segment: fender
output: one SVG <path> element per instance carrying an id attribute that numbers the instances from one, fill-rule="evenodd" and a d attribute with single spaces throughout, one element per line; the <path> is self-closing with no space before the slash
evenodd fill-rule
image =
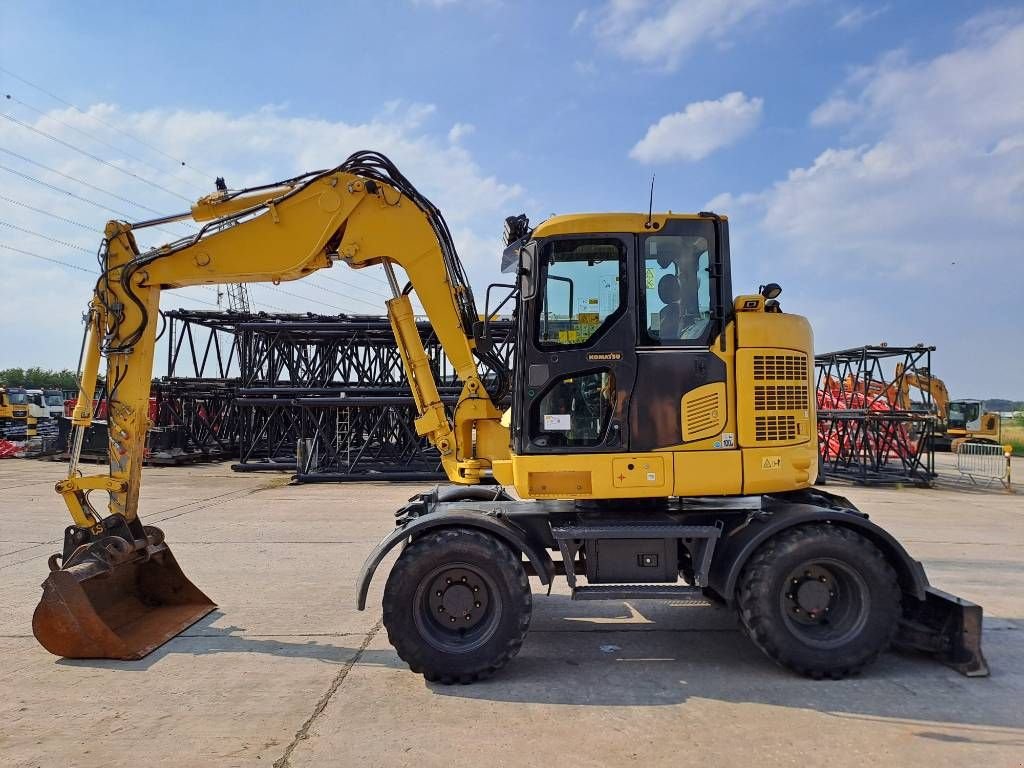
<path id="1" fill-rule="evenodd" d="M 745 523 L 732 529 L 722 539 L 715 553 L 709 576 L 709 586 L 730 605 L 734 604 L 737 581 L 746 562 L 762 543 L 771 537 L 791 527 L 807 523 L 826 522 L 852 529 L 869 539 L 884 553 L 897 573 L 902 590 L 921 601 L 925 599 L 929 583 L 922 564 L 911 557 L 898 541 L 845 499 L 819 490 L 766 497 L 763 512 L 753 514 Z"/>
<path id="2" fill-rule="evenodd" d="M 365 610 L 367 593 L 375 571 L 388 552 L 398 544 L 410 538 L 434 529 L 462 527 L 475 529 L 490 534 L 503 541 L 517 551 L 525 554 L 543 585 L 550 585 L 555 573 L 554 563 L 545 549 L 528 540 L 523 531 L 497 514 L 456 508 L 457 509 L 434 511 L 411 519 L 394 530 L 377 545 L 364 562 L 357 581 L 357 607 L 359 611 Z M 495 496 L 492 489 L 489 497 Z"/>

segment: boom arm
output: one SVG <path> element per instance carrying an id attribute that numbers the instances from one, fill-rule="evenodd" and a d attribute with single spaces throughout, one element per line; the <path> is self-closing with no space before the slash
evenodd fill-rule
<path id="1" fill-rule="evenodd" d="M 438 448 L 445 472 L 454 483 L 477 483 L 494 460 L 508 458 L 509 434 L 478 372 L 470 323 L 475 320 L 472 297 L 440 213 L 384 157 L 371 153 L 358 153 L 336 168 L 240 194 L 223 192 L 201 199 L 190 213 L 139 224 L 133 228 L 184 218 L 208 222 L 197 235 L 140 254 L 130 224 L 113 220 L 106 225 L 101 272 L 90 306 L 83 378 L 73 422 L 76 428 L 69 477 L 57 485 L 77 525 L 94 527 L 99 517 L 86 498 L 90 490 L 107 490 L 110 495 L 109 511 L 136 520 L 161 290 L 229 282 L 277 282 L 301 279 L 340 260 L 354 268 L 383 265 L 394 295 L 386 306 L 417 410 L 416 430 Z M 399 290 L 394 265 L 404 269 L 463 388 L 451 419 L 443 406 L 416 324 L 408 294 Z M 93 384 L 101 355 L 107 358 L 109 474 L 82 478 L 76 472 L 82 429 L 92 421 Z"/>
<path id="2" fill-rule="evenodd" d="M 902 364 L 898 364 L 895 379 L 902 382 L 899 394 L 899 406 L 906 410 L 911 410 L 911 400 L 909 392 L 911 387 L 930 394 L 932 402 L 940 421 L 944 423 L 947 419 L 950 399 L 947 388 L 942 380 L 928 373 L 917 374 L 910 372 L 905 373 Z"/>

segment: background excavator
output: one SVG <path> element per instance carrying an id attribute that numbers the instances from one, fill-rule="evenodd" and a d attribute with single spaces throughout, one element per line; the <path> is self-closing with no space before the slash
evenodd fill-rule
<path id="1" fill-rule="evenodd" d="M 503 268 L 513 273 L 500 306 L 479 311 L 442 214 L 381 154 L 360 151 L 338 166 L 266 186 L 213 193 L 182 214 L 135 224 L 108 222 L 100 251 L 101 271 L 89 308 L 86 346 L 68 477 L 56 485 L 73 517 L 33 618 L 34 634 L 47 650 L 66 657 L 139 658 L 212 610 L 214 603 L 183 575 L 159 529 L 143 525 L 137 513 L 160 292 L 189 285 L 296 280 L 341 262 L 355 269 L 380 266 L 392 291 L 387 311 L 417 410 L 416 431 L 436 447 L 451 484 L 416 496 L 398 512 L 396 528 L 369 554 L 357 582 L 358 607 L 363 610 L 373 573 L 392 548 L 403 547 L 383 590 L 383 623 L 399 656 L 430 680 L 468 683 L 499 670 L 516 654 L 528 628 L 533 599 L 528 576 L 547 586 L 564 576 L 574 599 L 710 599 L 735 607 L 745 632 L 769 658 L 804 675 L 837 678 L 859 671 L 892 642 L 934 654 L 969 676 L 988 674 L 980 643 L 982 608 L 931 587 L 920 563 L 846 499 L 813 489 L 817 460 L 811 327 L 805 318 L 782 312 L 777 284 L 733 299 L 727 219 L 715 214 L 586 214 L 553 217 L 532 229 L 525 216 L 507 218 Z M 90 423 L 99 359 L 106 358 L 110 468 L 97 477 L 79 474 L 81 431 Z M 416 327 L 410 298 L 415 293 L 463 386 L 457 404 L 446 410 Z M 508 304 L 517 318 L 515 367 L 507 371 L 492 350 L 487 320 Z M 134 231 L 187 217 L 204 224 L 197 235 L 141 252 Z M 496 406 L 511 392 L 507 414 Z M 107 504 L 89 503 L 97 491 Z"/>
<path id="2" fill-rule="evenodd" d="M 903 383 L 897 397 L 899 406 L 906 410 L 914 410 L 914 403 L 910 395 L 910 388 L 930 394 L 932 407 L 939 418 L 931 441 L 935 449 L 956 451 L 960 445 L 966 442 L 975 442 L 999 445 L 1001 420 L 998 413 L 986 412 L 982 401 L 970 399 L 952 400 L 945 383 L 925 368 L 917 372 L 904 372 L 901 365 L 897 367 L 895 380 Z"/>

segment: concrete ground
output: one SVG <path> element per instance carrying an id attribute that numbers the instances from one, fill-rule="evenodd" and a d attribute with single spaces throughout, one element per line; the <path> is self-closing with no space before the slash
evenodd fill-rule
<path id="1" fill-rule="evenodd" d="M 993 673 L 989 679 L 967 679 L 927 659 L 890 653 L 858 678 L 839 682 L 810 682 L 775 667 L 739 633 L 729 610 L 651 602 L 573 603 L 561 586 L 550 596 L 535 594 L 532 630 L 519 656 L 495 680 L 455 688 L 428 684 L 398 661 L 380 626 L 380 573 L 365 614 L 354 610 L 354 578 L 367 552 L 392 526 L 392 511 L 420 486 L 377 484 L 291 486 L 283 476 L 232 473 L 227 465 L 146 469 L 143 519 L 163 527 L 183 570 L 220 605 L 218 610 L 140 662 L 66 661 L 52 657 L 35 643 L 29 626 L 49 554 L 55 551 L 68 516 L 52 487 L 65 465 L 10 459 L 0 463 L 0 766 L 55 766 L 527 766 L 556 763 L 581 766 L 793 765 L 1020 766 L 1024 754 L 1024 496 L 944 482 L 935 490 L 842 488 L 843 492 L 897 536 L 925 565 L 933 583 L 986 607 L 985 650 Z"/>

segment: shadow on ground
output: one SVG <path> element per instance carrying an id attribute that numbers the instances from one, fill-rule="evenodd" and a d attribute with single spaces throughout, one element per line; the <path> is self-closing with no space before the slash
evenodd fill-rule
<path id="1" fill-rule="evenodd" d="M 188 628 L 185 633 L 174 638 L 139 661 L 127 661 L 96 659 L 58 659 L 56 664 L 78 667 L 143 672 L 151 669 L 169 655 L 180 654 L 197 656 L 222 653 L 231 654 L 264 654 L 286 658 L 306 658 L 339 665 L 350 664 L 359 653 L 359 664 L 405 668 L 405 666 L 389 648 L 387 652 L 368 649 L 360 650 L 367 633 L 351 633 L 320 635 L 304 635 L 300 633 L 285 635 L 246 635 L 246 628 L 236 626 L 218 627 L 212 626 L 225 615 L 221 610 L 215 610 Z"/>
<path id="2" fill-rule="evenodd" d="M 919 738 L 1024 747 L 1024 709 L 999 704 L 1013 699 L 1022 682 L 1018 662 L 1024 652 L 1024 620 L 997 619 L 985 634 L 985 647 L 994 675 L 987 679 L 968 679 L 923 656 L 887 653 L 861 675 L 844 681 L 811 681 L 779 668 L 762 655 L 737 628 L 730 609 L 648 602 L 579 603 L 564 595 L 536 596 L 533 627 L 520 654 L 494 678 L 471 685 L 445 686 L 420 682 L 388 646 L 382 630 L 365 649 L 366 633 L 318 636 L 245 636 L 245 628 L 212 626 L 225 614 L 216 611 L 141 661 L 61 660 L 58 664 L 140 672 L 148 670 L 170 654 L 256 653 L 288 658 L 309 658 L 332 664 L 399 671 L 415 685 L 424 684 L 433 696 L 497 702 L 609 707 L 650 707 L 678 705 L 694 698 L 822 711 L 836 717 L 920 723 Z M 953 736 L 927 729 L 939 723 L 970 727 L 970 736 Z"/>

